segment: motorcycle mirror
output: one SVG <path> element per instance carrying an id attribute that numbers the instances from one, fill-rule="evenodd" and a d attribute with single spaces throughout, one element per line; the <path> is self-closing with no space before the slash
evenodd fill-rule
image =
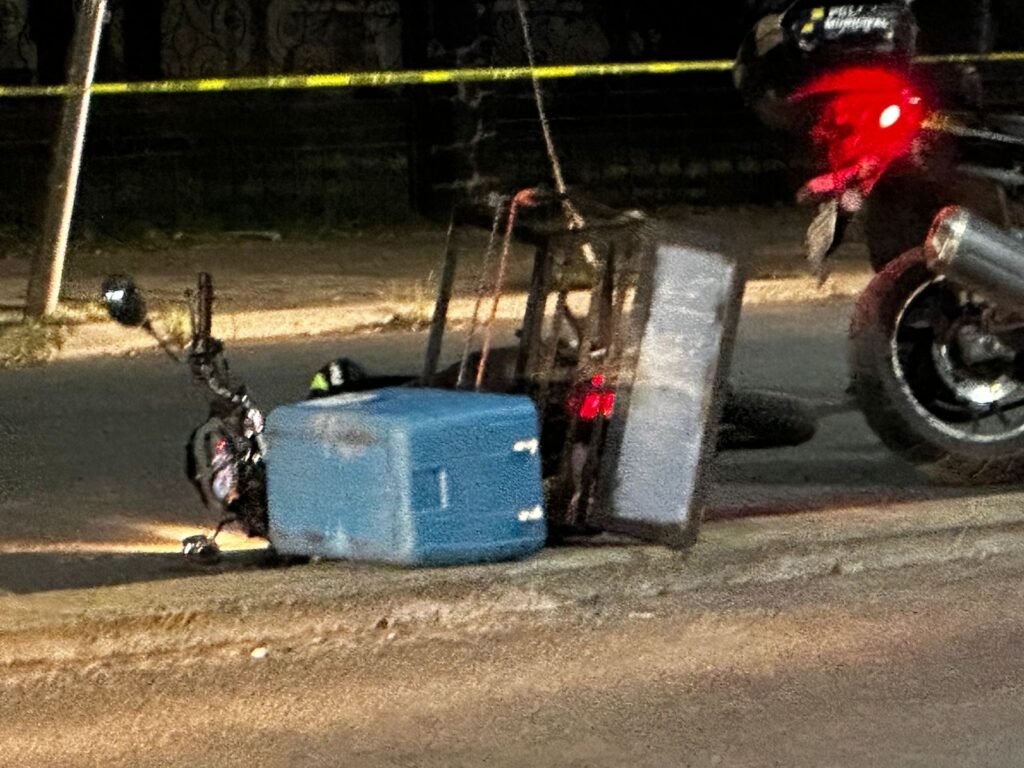
<path id="1" fill-rule="evenodd" d="M 111 318 L 119 324 L 130 327 L 139 327 L 144 325 L 147 319 L 147 310 L 144 297 L 130 276 L 116 275 L 107 278 L 104 282 L 101 289 L 103 301 Z"/>

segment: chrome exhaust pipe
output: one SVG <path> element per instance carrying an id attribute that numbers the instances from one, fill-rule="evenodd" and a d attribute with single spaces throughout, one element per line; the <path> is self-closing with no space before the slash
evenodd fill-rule
<path id="1" fill-rule="evenodd" d="M 958 284 L 982 294 L 998 303 L 1006 304 L 1017 310 L 1024 311 L 1024 242 L 965 208 L 958 206 L 951 206 L 941 210 L 934 220 L 924 245 L 927 262 L 931 269 Z"/>

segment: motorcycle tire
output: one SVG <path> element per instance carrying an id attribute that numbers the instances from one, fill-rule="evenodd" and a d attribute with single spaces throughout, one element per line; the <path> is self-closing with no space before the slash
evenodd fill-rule
<path id="1" fill-rule="evenodd" d="M 930 479 L 939 483 L 963 485 L 988 485 L 1018 481 L 1024 478 L 1024 431 L 1011 432 L 1004 438 L 981 441 L 960 437 L 915 397 L 910 384 L 896 371 L 896 334 L 905 308 L 920 291 L 939 279 L 927 266 L 922 249 L 917 248 L 906 253 L 875 276 L 858 301 L 851 323 L 849 353 L 853 394 L 869 426 L 887 447 L 913 464 Z"/>
<path id="2" fill-rule="evenodd" d="M 726 395 L 718 430 L 717 443 L 718 451 L 764 449 L 797 446 L 810 440 L 816 434 L 817 424 L 815 416 L 809 407 L 798 399 L 774 393 L 751 390 L 729 390 Z"/>

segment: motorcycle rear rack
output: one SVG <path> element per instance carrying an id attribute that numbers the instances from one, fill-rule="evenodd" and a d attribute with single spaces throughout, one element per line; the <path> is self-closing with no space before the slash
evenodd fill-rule
<path id="1" fill-rule="evenodd" d="M 644 313 L 636 311 L 641 274 L 650 271 L 651 245 L 643 215 L 622 213 L 587 201 L 574 199 L 575 208 L 583 212 L 585 225 L 569 229 L 556 197 L 535 208 L 524 210 L 512 230 L 518 242 L 534 246 L 533 266 L 519 336 L 512 379 L 504 381 L 504 392 L 530 392 L 537 405 L 543 429 L 564 418 L 564 441 L 553 450 L 548 463 L 558 467 L 545 478 L 548 501 L 547 520 L 554 531 L 588 528 L 588 510 L 594 499 L 600 473 L 607 420 L 600 417 L 583 424 L 577 412 L 568 412 L 560 395 L 601 375 L 612 390 L 621 382 L 628 384 L 636 363 L 639 342 L 643 334 Z M 424 385 L 434 384 L 459 257 L 451 231 L 440 280 L 422 379 Z M 501 203 L 486 213 L 480 206 L 464 206 L 453 215 L 453 228 L 483 226 L 494 215 L 494 223 L 501 217 Z M 567 363 L 565 335 L 572 337 L 572 363 Z M 585 306 L 577 317 L 571 306 Z"/>

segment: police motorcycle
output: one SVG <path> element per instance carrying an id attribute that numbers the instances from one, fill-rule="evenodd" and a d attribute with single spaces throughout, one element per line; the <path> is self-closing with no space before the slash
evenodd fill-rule
<path id="1" fill-rule="evenodd" d="M 761 19 L 742 46 L 734 73 L 737 86 L 767 123 L 805 132 L 826 171 L 802 186 L 797 199 L 817 207 L 804 244 L 810 264 L 822 278 L 851 218 L 861 215 L 876 276 L 858 300 L 850 329 L 851 392 L 868 423 L 886 445 L 937 481 L 971 485 L 1018 481 L 1024 474 L 1024 254 L 1020 194 L 1024 187 L 1024 118 L 985 112 L 979 77 L 971 68 L 960 68 L 942 82 L 930 81 L 912 65 L 918 30 L 908 2 L 824 5 L 798 0 Z"/>

